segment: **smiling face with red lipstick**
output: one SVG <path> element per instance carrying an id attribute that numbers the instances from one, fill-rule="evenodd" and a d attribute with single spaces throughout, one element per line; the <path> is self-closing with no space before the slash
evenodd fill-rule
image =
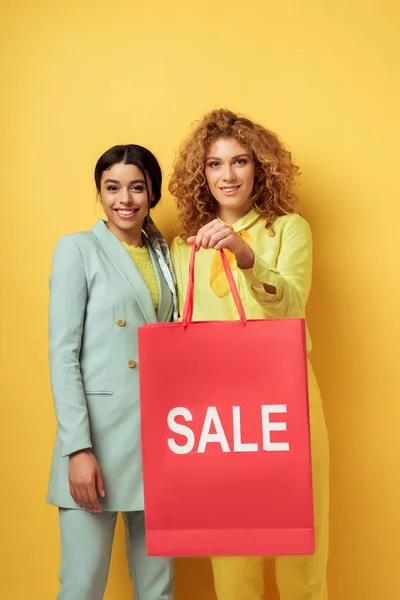
<path id="1" fill-rule="evenodd" d="M 149 213 L 150 209 L 155 207 L 161 198 L 162 173 L 159 164 L 155 156 L 146 148 L 139 145 L 130 144 L 115 146 L 106 151 L 99 159 L 96 164 L 94 176 L 97 192 L 107 218 L 106 225 L 119 240 L 133 246 L 143 246 L 142 231 L 146 217 Z"/>
<path id="2" fill-rule="evenodd" d="M 152 183 L 147 173 L 145 182 L 142 171 L 135 165 L 118 162 L 102 173 L 101 181 L 100 194 L 103 209 L 107 217 L 107 226 L 119 240 L 132 245 L 142 245 L 142 229 L 144 220 L 149 210 L 150 204 L 148 196 L 152 194 Z"/>
<path id="3" fill-rule="evenodd" d="M 210 147 L 207 153 L 205 165 L 205 175 L 210 192 L 218 204 L 219 217 L 224 221 L 232 223 L 244 216 L 251 209 L 255 175 L 255 166 L 251 154 L 233 138 L 218 138 Z"/>

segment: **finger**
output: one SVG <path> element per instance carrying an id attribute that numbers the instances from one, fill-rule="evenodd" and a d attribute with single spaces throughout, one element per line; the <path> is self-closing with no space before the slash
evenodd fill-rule
<path id="1" fill-rule="evenodd" d="M 221 223 L 217 218 L 201 228 L 198 232 L 196 238 L 196 246 L 198 249 L 202 247 L 203 244 L 203 238 L 205 234 L 206 234 L 218 224 L 222 224 Z"/>
<path id="2" fill-rule="evenodd" d="M 231 234 L 231 230 L 226 230 L 225 228 L 218 231 L 216 231 L 210 236 L 208 244 L 208 248 L 212 248 L 217 249 L 217 245 L 220 243 L 224 243 L 229 238 Z"/>
<path id="3" fill-rule="evenodd" d="M 225 226 L 220 222 L 216 222 L 215 224 L 206 231 L 203 234 L 201 242 L 202 247 L 206 248 L 213 247 L 211 246 L 210 245 L 210 241 L 212 237 L 221 231 L 225 230 Z"/>
<path id="4" fill-rule="evenodd" d="M 101 506 L 98 500 L 97 494 L 96 491 L 95 481 L 94 481 L 87 487 L 87 491 L 88 495 L 93 511 L 93 512 L 100 513 L 101 511 Z"/>
<path id="5" fill-rule="evenodd" d="M 81 501 L 76 490 L 74 485 L 70 483 L 70 494 L 73 499 L 78 506 L 81 507 Z"/>
<path id="6" fill-rule="evenodd" d="M 222 249 L 225 249 L 229 250 L 232 246 L 232 235 L 230 232 L 230 235 L 225 236 L 220 239 L 214 246 L 214 250 L 218 251 Z"/>
<path id="7" fill-rule="evenodd" d="M 199 249 L 196 242 L 196 236 L 190 236 L 186 241 L 189 245 L 193 246 L 193 245 L 195 246 L 195 250 L 198 251 Z"/>
<path id="8" fill-rule="evenodd" d="M 74 486 L 79 506 L 80 506 L 86 510 L 91 511 L 91 508 L 86 490 L 86 488 L 85 484 L 78 484 Z"/>
<path id="9" fill-rule="evenodd" d="M 70 489 L 71 495 L 76 503 L 80 506 L 82 506 L 83 503 L 79 488 L 75 485 L 74 484 L 70 484 Z"/>
<path id="10" fill-rule="evenodd" d="M 84 501 L 84 507 L 90 512 L 97 512 L 91 500 L 88 486 L 85 486 L 83 490 L 82 489 L 82 494 Z"/>
<path id="11" fill-rule="evenodd" d="M 205 232 L 216 225 L 224 225 L 224 223 L 218 219 L 214 219 L 202 227 L 200 228 L 199 232 Z"/>
<path id="12" fill-rule="evenodd" d="M 105 491 L 104 484 L 101 471 L 100 468 L 96 473 L 96 483 L 97 489 L 99 493 L 102 498 L 105 498 Z"/>
<path id="13" fill-rule="evenodd" d="M 202 246 L 202 241 L 204 233 L 202 230 L 199 230 L 199 231 L 196 236 L 196 249 L 200 249 Z"/>

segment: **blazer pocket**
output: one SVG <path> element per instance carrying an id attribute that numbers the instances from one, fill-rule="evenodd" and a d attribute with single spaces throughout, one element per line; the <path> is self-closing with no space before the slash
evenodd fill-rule
<path id="1" fill-rule="evenodd" d="M 110 391 L 86 391 L 84 392 L 86 396 L 113 396 L 114 394 L 114 392 Z"/>

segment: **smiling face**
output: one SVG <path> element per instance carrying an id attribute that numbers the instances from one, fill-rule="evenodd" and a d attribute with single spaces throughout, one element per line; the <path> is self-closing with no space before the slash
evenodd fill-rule
<path id="1" fill-rule="evenodd" d="M 148 213 L 150 204 L 143 175 L 140 169 L 134 165 L 120 162 L 114 164 L 101 174 L 100 196 L 103 208 L 107 218 L 107 226 L 119 240 L 131 244 L 140 239 L 144 220 Z M 152 197 L 152 188 L 150 179 L 146 173 L 147 185 L 150 197 Z"/>
<path id="2" fill-rule="evenodd" d="M 218 138 L 210 147 L 206 157 L 205 170 L 206 179 L 211 193 L 219 205 L 219 215 L 222 220 L 232 223 L 245 215 L 251 208 L 255 174 L 255 166 L 251 154 L 233 138 Z"/>

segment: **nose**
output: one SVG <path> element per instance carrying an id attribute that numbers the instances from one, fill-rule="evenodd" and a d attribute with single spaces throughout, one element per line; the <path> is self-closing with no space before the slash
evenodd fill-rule
<path id="1" fill-rule="evenodd" d="M 122 190 L 121 202 L 124 204 L 129 205 L 133 203 L 133 202 L 129 189 L 128 190 L 127 188 Z"/>
<path id="2" fill-rule="evenodd" d="M 233 181 L 236 179 L 236 175 L 234 169 L 233 169 L 231 164 L 228 164 L 224 166 L 223 175 L 223 177 L 222 177 L 224 181 L 229 182 Z"/>

